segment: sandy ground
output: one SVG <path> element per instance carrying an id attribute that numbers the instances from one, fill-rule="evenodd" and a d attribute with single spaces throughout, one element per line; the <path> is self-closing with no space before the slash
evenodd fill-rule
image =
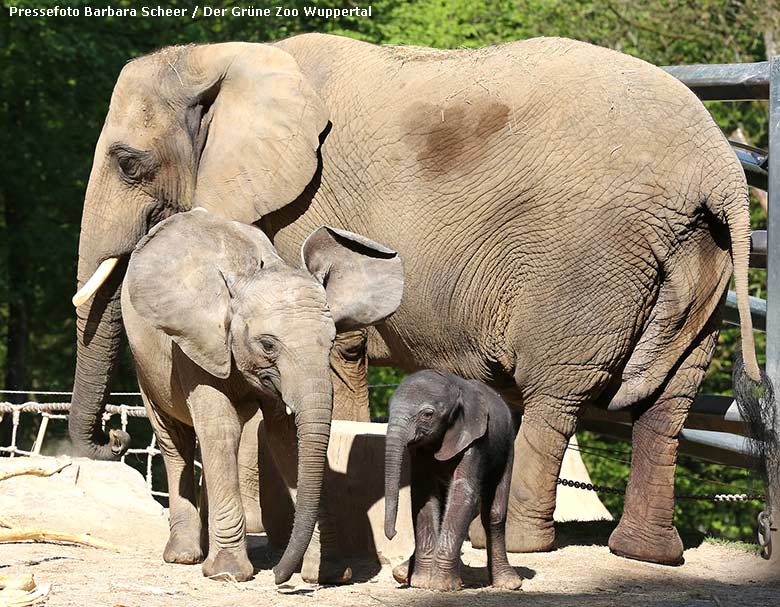
<path id="1" fill-rule="evenodd" d="M 464 590 L 457 593 L 439 593 L 399 587 L 392 578 L 389 565 L 374 575 L 376 567 L 356 564 L 356 583 L 340 587 L 318 587 L 303 583 L 297 574 L 287 586 L 275 587 L 270 569 L 279 553 L 267 547 L 264 536 L 252 536 L 249 554 L 258 571 L 253 581 L 242 584 L 204 579 L 198 566 L 166 565 L 157 551 L 111 553 L 101 550 L 46 544 L 0 544 L 0 574 L 34 573 L 37 583 L 53 583 L 48 606 L 188 607 L 193 606 L 215 607 L 233 605 L 339 607 L 453 606 L 484 607 L 509 605 L 642 606 L 780 606 L 780 583 L 769 581 L 767 563 L 755 555 L 735 547 L 703 543 L 686 551 L 684 566 L 672 568 L 631 561 L 611 555 L 600 537 L 593 545 L 565 545 L 552 553 L 510 556 L 511 562 L 525 579 L 522 592 L 495 591 L 487 587 L 484 552 L 464 545 Z M 575 540 L 579 544 L 586 544 L 590 541 Z"/>

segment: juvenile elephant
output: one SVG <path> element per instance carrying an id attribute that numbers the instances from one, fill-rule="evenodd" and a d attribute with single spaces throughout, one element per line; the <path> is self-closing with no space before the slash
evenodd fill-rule
<path id="1" fill-rule="evenodd" d="M 335 36 L 308 34 L 269 44 L 229 43 L 168 48 L 126 64 L 117 81 L 87 187 L 79 244 L 78 350 L 69 430 L 77 452 L 100 458 L 115 458 L 128 446 L 124 436 L 105 437 L 99 426 L 122 334 L 118 295 L 128 254 L 152 225 L 169 215 L 198 206 L 225 217 L 261 227 L 287 262 L 296 261 L 302 241 L 319 225 L 330 224 L 393 246 L 405 260 L 406 297 L 392 320 L 367 331 L 367 355 L 373 362 L 413 370 L 437 368 L 492 384 L 524 418 L 514 447 L 524 463 L 515 469 L 507 533 L 509 550 L 545 550 L 552 547 L 556 480 L 563 454 L 583 407 L 590 405 L 633 411 L 633 460 L 623 516 L 609 543 L 617 554 L 663 563 L 680 563 L 683 548 L 673 524 L 673 481 L 679 433 L 717 341 L 720 305 L 733 269 L 739 306 L 746 377 L 759 382 L 747 293 L 749 222 L 747 189 L 740 164 L 706 109 L 683 84 L 654 66 L 614 51 L 571 40 L 540 38 L 481 49 L 444 51 L 409 47 L 384 47 Z M 335 361 L 337 381 L 356 388 L 339 392 L 365 409 L 365 365 Z"/>
<path id="2" fill-rule="evenodd" d="M 337 330 L 359 328 L 382 320 L 394 312 L 400 302 L 403 283 L 401 261 L 395 252 L 358 235 L 326 227 L 316 229 L 302 246 L 303 270 L 285 264 L 260 229 L 226 220 L 200 209 L 174 216 L 159 224 L 140 242 L 130 260 L 121 300 L 125 326 L 136 362 L 140 389 L 165 461 L 170 497 L 170 537 L 163 556 L 167 562 L 192 563 L 203 561 L 204 576 L 227 572 L 244 581 L 254 574 L 246 552 L 244 514 L 239 491 L 238 448 L 243 424 L 261 408 L 274 459 L 290 487 L 297 488 L 295 520 L 288 546 L 274 570 L 277 584 L 289 579 L 308 547 L 316 524 L 331 421 L 332 400 L 329 355 Z M 193 463 L 196 434 L 199 441 L 208 496 L 208 547 L 201 547 L 201 525 L 195 502 Z"/>
<path id="3" fill-rule="evenodd" d="M 403 455 L 407 447 L 410 455 L 412 514 L 415 533 L 415 550 L 412 559 L 393 570 L 396 580 L 417 587 L 438 590 L 456 590 L 460 588 L 460 552 L 471 522 L 478 512 L 487 531 L 488 572 L 492 586 L 512 590 L 520 588 L 522 581 L 508 562 L 505 543 L 505 527 L 513 461 L 514 424 L 507 406 L 498 394 L 481 382 L 463 379 L 449 373 L 428 370 L 416 373 L 403 381 L 391 398 L 385 453 L 385 533 L 390 540 L 394 536 Z"/>

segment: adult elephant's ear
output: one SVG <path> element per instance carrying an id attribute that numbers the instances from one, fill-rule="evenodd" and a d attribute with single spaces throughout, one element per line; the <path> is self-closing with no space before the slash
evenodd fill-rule
<path id="1" fill-rule="evenodd" d="M 192 138 L 196 157 L 196 184 L 192 206 L 200 206 L 229 219 L 250 223 L 296 199 L 312 179 L 318 164 L 319 136 L 328 124 L 328 111 L 290 54 L 269 44 L 225 43 L 195 47 L 189 52 L 186 69 L 196 82 L 185 122 Z"/>
<path id="2" fill-rule="evenodd" d="M 310 273 L 322 283 L 325 288 L 329 306 L 338 330 L 342 332 L 375 324 L 384 320 L 396 311 L 401 302 L 403 291 L 403 264 L 397 252 L 360 235 L 327 226 L 323 226 L 314 231 L 306 240 L 302 247 L 303 262 Z"/>

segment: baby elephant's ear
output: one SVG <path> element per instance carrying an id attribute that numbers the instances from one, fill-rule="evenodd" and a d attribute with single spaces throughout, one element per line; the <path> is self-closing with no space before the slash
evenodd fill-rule
<path id="1" fill-rule="evenodd" d="M 474 391 L 470 391 L 465 394 L 461 391 L 449 419 L 449 425 L 445 432 L 441 445 L 434 455 L 437 460 L 446 461 L 453 458 L 461 453 L 475 441 L 484 436 L 487 430 L 488 414 L 487 407 L 483 397 Z"/>
<path id="2" fill-rule="evenodd" d="M 397 252 L 360 235 L 330 227 L 324 226 L 314 231 L 302 245 L 302 259 L 307 269 L 325 288 L 330 310 L 339 333 L 379 323 L 395 312 L 400 304 L 403 291 L 403 268 L 401 260 Z"/>

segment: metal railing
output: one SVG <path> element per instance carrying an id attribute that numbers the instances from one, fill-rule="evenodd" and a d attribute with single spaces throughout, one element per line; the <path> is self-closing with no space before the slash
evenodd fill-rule
<path id="1" fill-rule="evenodd" d="M 751 257 L 751 266 L 765 267 L 767 271 L 766 301 L 751 301 L 751 313 L 763 318 L 766 335 L 766 373 L 774 386 L 780 388 L 780 237 L 772 236 L 780 234 L 780 56 L 773 56 L 770 61 L 747 64 L 671 66 L 664 69 L 687 85 L 702 101 L 716 101 L 769 100 L 768 153 L 738 145 L 735 149 L 745 171 L 749 184 L 767 190 L 767 231 L 762 234 L 755 234 L 753 240 L 754 253 Z M 744 440 L 735 442 L 735 435 L 714 433 L 706 430 L 695 432 L 683 431 L 682 439 L 704 449 L 715 448 L 727 452 L 744 455 Z M 775 560 L 780 560 L 780 550 L 772 557 L 771 545 L 780 546 L 780 508 L 773 510 L 773 505 L 780 504 L 780 486 L 769 486 L 767 490 L 767 509 L 771 539 L 765 548 L 767 554 Z M 719 406 L 713 398 L 703 395 L 697 402 L 699 412 Z M 774 427 L 780 430 L 780 406 L 775 406 Z M 724 414 L 724 419 L 733 411 L 730 404 Z M 770 479 L 779 477 L 770 473 Z"/>

